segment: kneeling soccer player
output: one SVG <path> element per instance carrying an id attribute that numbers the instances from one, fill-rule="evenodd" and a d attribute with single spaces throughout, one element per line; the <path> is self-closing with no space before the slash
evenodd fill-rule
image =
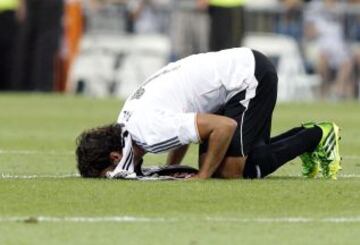
<path id="1" fill-rule="evenodd" d="M 272 115 L 276 103 L 278 78 L 275 68 L 267 58 L 259 52 L 248 48 L 234 48 L 222 51 L 193 55 L 166 66 L 148 78 L 126 102 L 119 115 L 117 123 L 86 131 L 78 138 L 76 154 L 80 173 L 84 177 L 133 178 L 139 172 L 144 154 L 148 152 L 155 153 L 169 151 L 167 164 L 180 164 L 190 143 L 199 143 L 199 172 L 191 178 L 204 179 L 212 177 L 227 178 L 262 178 L 270 174 L 287 162 L 300 155 L 303 162 L 303 175 L 314 178 L 320 169 L 324 177 L 335 178 L 340 167 L 339 144 L 339 128 L 333 123 L 305 124 L 273 138 L 270 138 Z"/>

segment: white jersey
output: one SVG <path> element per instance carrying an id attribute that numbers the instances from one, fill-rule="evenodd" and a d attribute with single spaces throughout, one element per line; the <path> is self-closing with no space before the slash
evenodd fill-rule
<path id="1" fill-rule="evenodd" d="M 249 105 L 249 100 L 255 96 L 256 87 L 258 83 L 254 75 L 255 67 L 255 61 L 252 51 L 247 48 L 235 48 L 216 52 L 206 53 L 191 56 L 168 65 L 147 79 L 135 93 L 128 98 L 118 118 L 118 123 L 123 123 L 131 135 L 134 142 L 146 151 L 155 153 L 169 150 L 192 142 L 196 143 L 200 141 L 198 134 L 196 119 L 196 113 L 214 113 L 236 94 L 246 89 L 246 96 L 244 100 L 239 102 L 245 107 Z"/>

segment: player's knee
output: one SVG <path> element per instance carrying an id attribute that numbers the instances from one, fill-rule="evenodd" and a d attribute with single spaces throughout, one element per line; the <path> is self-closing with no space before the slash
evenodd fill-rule
<path id="1" fill-rule="evenodd" d="M 224 126 L 225 126 L 231 131 L 235 131 L 235 128 L 236 130 L 238 124 L 234 119 L 230 118 L 226 118 L 226 120 L 224 124 Z"/>
<path id="2" fill-rule="evenodd" d="M 247 179 L 263 178 L 269 175 L 270 174 L 275 170 L 276 162 L 277 161 L 275 157 L 272 153 L 270 148 L 266 146 L 262 147 L 259 147 L 253 150 L 249 155 L 245 164 L 244 170 L 243 173 L 243 177 Z"/>

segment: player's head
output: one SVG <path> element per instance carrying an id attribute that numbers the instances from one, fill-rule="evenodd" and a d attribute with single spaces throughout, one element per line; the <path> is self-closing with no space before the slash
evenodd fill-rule
<path id="1" fill-rule="evenodd" d="M 114 159 L 117 163 L 121 159 L 121 155 L 123 144 L 121 134 L 122 130 L 122 126 L 119 124 L 112 124 L 92 129 L 85 131 L 77 138 L 77 147 L 76 152 L 77 162 L 77 166 L 82 177 L 90 177 L 94 178 L 103 176 L 104 171 L 109 168 L 114 167 Z"/>

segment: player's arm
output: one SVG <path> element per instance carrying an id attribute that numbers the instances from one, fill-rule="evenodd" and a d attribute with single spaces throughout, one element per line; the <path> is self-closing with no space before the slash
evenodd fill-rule
<path id="1" fill-rule="evenodd" d="M 231 141 L 235 130 L 237 126 L 237 122 L 230 118 L 222 116 L 210 114 L 197 114 L 197 124 L 199 135 L 202 141 L 208 140 L 208 150 L 202 165 L 197 176 L 195 178 L 205 179 L 211 177 L 216 170 L 219 166 L 223 159 Z"/>
<path id="2" fill-rule="evenodd" d="M 180 147 L 170 151 L 168 154 L 167 158 L 166 165 L 174 165 L 181 164 L 181 162 L 183 159 L 188 149 L 189 145 L 184 145 Z"/>

